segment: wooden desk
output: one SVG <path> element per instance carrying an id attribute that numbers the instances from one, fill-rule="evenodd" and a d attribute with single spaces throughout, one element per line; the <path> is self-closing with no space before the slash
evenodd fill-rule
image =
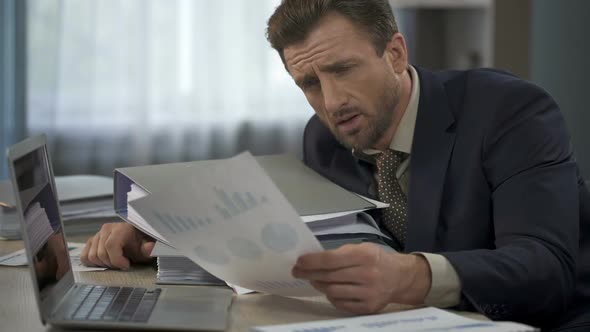
<path id="1" fill-rule="evenodd" d="M 248 331 L 251 327 L 259 325 L 280 324 L 347 317 L 351 315 L 338 311 L 322 298 L 316 298 L 308 300 L 299 300 L 270 295 L 256 294 L 235 296 L 230 309 L 230 316 L 228 324 L 228 331 Z M 0 267 L 0 322 L 2 331 L 45 331 L 46 327 L 41 324 L 39 315 L 36 305 L 29 271 L 27 267 Z M 123 285 L 153 287 L 164 287 L 160 285 L 155 286 L 155 269 L 150 266 L 133 266 L 128 272 L 114 271 L 86 272 L 75 272 L 76 281 L 83 283 L 91 283 L 109 285 Z M 23 241 L 0 241 L 0 256 L 4 255 L 23 248 Z M 396 311 L 410 308 L 409 306 L 391 305 L 386 311 Z M 81 236 L 67 238 L 73 242 L 85 242 L 86 237 Z M 463 315 L 486 319 L 480 315 L 463 313 Z"/>

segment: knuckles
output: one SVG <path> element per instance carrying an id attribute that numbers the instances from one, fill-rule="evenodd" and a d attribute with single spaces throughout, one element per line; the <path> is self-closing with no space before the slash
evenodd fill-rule
<path id="1" fill-rule="evenodd" d="M 111 235 L 105 240 L 104 245 L 105 249 L 109 250 L 110 249 L 114 248 L 115 244 L 116 246 L 116 242 Z"/>
<path id="2" fill-rule="evenodd" d="M 381 279 L 381 272 L 376 266 L 372 265 L 373 266 L 367 267 L 364 271 L 360 272 L 363 274 L 359 277 L 359 279 L 364 281 L 373 288 Z"/>
<path id="3" fill-rule="evenodd" d="M 88 258 L 89 262 L 95 263 L 97 261 L 97 257 L 95 252 L 93 251 L 92 251 L 88 253 Z"/>
<path id="4" fill-rule="evenodd" d="M 374 265 L 378 263 L 380 255 L 380 251 L 381 249 L 374 245 L 370 243 L 365 243 L 358 245 L 359 247 L 358 254 L 361 261 L 365 262 L 366 265 Z"/>
<path id="5" fill-rule="evenodd" d="M 106 223 L 102 225 L 99 232 L 110 232 L 111 228 L 113 227 L 112 224 L 113 223 Z"/>

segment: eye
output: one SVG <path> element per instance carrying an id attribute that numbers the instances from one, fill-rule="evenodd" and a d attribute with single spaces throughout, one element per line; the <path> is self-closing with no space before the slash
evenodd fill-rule
<path id="1" fill-rule="evenodd" d="M 349 72 L 352 67 L 353 66 L 341 66 L 334 69 L 334 71 L 335 74 L 344 74 L 348 72 Z"/>
<path id="2" fill-rule="evenodd" d="M 310 78 L 305 80 L 304 80 L 301 85 L 302 89 L 305 90 L 318 87 L 319 85 L 319 80 L 316 78 Z"/>

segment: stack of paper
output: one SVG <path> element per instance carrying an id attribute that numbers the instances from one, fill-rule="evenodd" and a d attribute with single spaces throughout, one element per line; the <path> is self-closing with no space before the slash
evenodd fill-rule
<path id="1" fill-rule="evenodd" d="M 306 224 L 318 239 L 329 238 L 336 238 L 340 235 L 347 234 L 353 234 L 374 235 L 383 240 L 392 240 L 389 236 L 381 232 L 380 228 L 372 217 L 366 212 L 369 208 L 364 208 L 356 210 L 313 215 L 301 216 L 302 221 Z M 360 195 L 356 195 L 373 204 L 375 209 L 385 208 L 389 205 Z"/>
<path id="2" fill-rule="evenodd" d="M 118 220 L 113 205 L 113 184 L 111 178 L 102 176 L 86 175 L 56 177 L 56 184 L 65 231 L 70 235 L 81 234 L 90 234 L 99 230 L 101 225 L 106 221 Z M 0 238 L 11 239 L 19 239 L 21 235 L 12 187 L 10 181 L 1 181 L 0 186 Z"/>
<path id="3" fill-rule="evenodd" d="M 195 263 L 181 254 L 173 248 L 161 242 L 157 242 L 151 254 L 152 257 L 157 257 L 158 270 L 156 283 L 161 284 L 180 284 L 203 285 L 225 285 L 224 281 L 217 278 Z"/>
<path id="4" fill-rule="evenodd" d="M 189 259 L 183 256 L 178 256 L 174 257 L 158 257 L 157 260 L 158 269 L 156 283 L 161 284 L 175 284 L 198 285 L 227 285 L 224 281 L 219 279 L 212 275 Z"/>

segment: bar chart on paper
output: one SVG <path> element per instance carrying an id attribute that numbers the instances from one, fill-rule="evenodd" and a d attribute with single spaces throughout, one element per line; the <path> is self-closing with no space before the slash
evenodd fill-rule
<path id="1" fill-rule="evenodd" d="M 154 215 L 171 233 L 176 234 L 184 232 L 193 230 L 197 230 L 202 227 L 209 225 L 213 223 L 211 219 L 207 217 L 180 216 L 167 213 L 160 213 L 154 210 Z"/>
<path id="2" fill-rule="evenodd" d="M 267 196 L 261 196 L 260 198 L 256 198 L 254 194 L 250 192 L 243 192 L 245 193 L 235 192 L 231 193 L 231 195 L 222 189 L 214 188 L 215 193 L 220 201 L 222 205 L 216 204 L 215 207 L 217 211 L 223 219 L 229 219 L 246 212 L 268 202 Z"/>
<path id="3" fill-rule="evenodd" d="M 259 197 L 251 192 L 234 192 L 230 194 L 223 189 L 213 188 L 217 201 L 214 207 L 215 212 L 219 215 L 220 219 L 226 220 L 234 218 L 244 213 L 268 203 L 268 199 L 263 195 Z M 167 213 L 161 213 L 154 210 L 154 216 L 171 232 L 175 234 L 198 229 L 203 227 L 212 225 L 215 221 L 208 216 L 185 216 Z"/>

